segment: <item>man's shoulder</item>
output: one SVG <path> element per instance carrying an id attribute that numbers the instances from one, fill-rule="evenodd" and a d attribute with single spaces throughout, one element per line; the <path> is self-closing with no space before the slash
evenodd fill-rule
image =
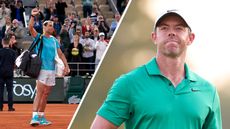
<path id="1" fill-rule="evenodd" d="M 119 78 L 122 78 L 126 80 L 137 81 L 141 79 L 146 77 L 147 74 L 145 73 L 147 73 L 145 68 L 144 65 L 140 65 L 142 66 L 137 67 L 130 71 L 120 76 Z"/>
<path id="2" fill-rule="evenodd" d="M 201 76 L 194 72 L 191 72 L 190 70 L 190 74 L 198 86 L 203 89 L 216 90 L 215 86 L 209 81 Z"/>
<path id="3" fill-rule="evenodd" d="M 13 49 L 7 48 L 0 48 L 0 53 L 2 53 L 8 55 L 9 53 L 16 54 L 16 53 Z"/>

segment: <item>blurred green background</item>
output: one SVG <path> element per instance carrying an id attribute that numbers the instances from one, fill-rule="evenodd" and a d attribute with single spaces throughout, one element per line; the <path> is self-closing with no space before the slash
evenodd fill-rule
<path id="1" fill-rule="evenodd" d="M 106 95 L 112 84 L 114 80 L 122 74 L 126 73 L 131 70 L 149 61 L 155 54 L 156 48 L 151 40 L 151 33 L 153 29 L 154 21 L 142 10 L 146 8 L 144 3 L 149 0 L 136 0 L 132 1 L 114 38 L 108 51 L 98 71 L 95 75 L 95 77 L 89 89 L 88 90 L 83 102 L 81 103 L 80 108 L 72 123 L 70 127 L 72 129 L 86 129 L 90 128 L 90 126 L 96 114 L 96 112 L 103 102 L 106 97 Z M 224 90 L 219 91 L 221 102 L 222 109 L 223 129 L 228 129 L 230 126 L 230 122 L 227 121 L 230 119 L 230 111 L 229 113 L 230 105 L 230 91 L 226 86 Z M 224 85 L 230 84 L 229 80 L 222 80 L 226 83 Z M 192 66 L 192 62 L 189 60 L 188 64 Z M 195 72 L 197 70 L 192 67 Z M 210 72 L 211 75 L 211 69 Z"/>

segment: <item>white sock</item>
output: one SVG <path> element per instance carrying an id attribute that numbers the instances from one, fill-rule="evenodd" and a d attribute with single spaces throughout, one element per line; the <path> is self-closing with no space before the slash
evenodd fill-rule
<path id="1" fill-rule="evenodd" d="M 40 116 L 44 116 L 44 112 L 38 112 L 39 117 Z"/>
<path id="2" fill-rule="evenodd" d="M 33 118 L 35 115 L 38 115 L 38 112 L 33 112 L 32 114 Z"/>

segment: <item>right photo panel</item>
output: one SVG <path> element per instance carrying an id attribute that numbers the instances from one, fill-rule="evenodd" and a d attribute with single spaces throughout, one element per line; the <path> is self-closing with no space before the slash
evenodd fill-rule
<path id="1" fill-rule="evenodd" d="M 130 0 L 128 5 L 122 16 L 122 21 L 111 39 L 110 45 L 106 54 L 102 59 L 76 111 L 68 128 L 71 129 L 116 129 L 116 128 L 137 129 L 226 129 L 230 127 L 228 120 L 230 117 L 230 91 L 228 87 L 230 83 L 230 61 L 228 60 L 230 45 L 228 42 L 228 31 L 230 28 L 230 18 L 226 17 L 230 9 L 224 0 L 205 1 L 192 0 Z"/>

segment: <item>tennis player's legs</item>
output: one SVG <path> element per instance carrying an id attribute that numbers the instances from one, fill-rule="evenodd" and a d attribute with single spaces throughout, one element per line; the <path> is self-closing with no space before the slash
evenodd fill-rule
<path id="1" fill-rule="evenodd" d="M 33 105 L 33 117 L 37 115 L 39 116 L 39 118 L 45 119 L 43 122 L 40 121 L 40 124 L 48 125 L 52 123 L 48 121 L 47 122 L 44 116 L 44 112 L 46 107 L 48 96 L 50 93 L 52 89 L 52 88 L 55 84 L 55 71 L 45 70 L 41 70 L 38 78 L 36 82 L 37 93 L 36 94 Z M 42 119 L 38 119 L 40 120 Z"/>
<path id="2" fill-rule="evenodd" d="M 46 70 L 41 70 L 38 78 L 36 82 L 36 86 L 37 90 L 36 93 L 37 91 L 34 101 L 33 110 L 34 112 L 38 111 L 40 112 L 45 110 L 46 105 L 48 96 L 51 91 L 52 88 L 55 84 L 55 73 L 54 71 Z"/>

